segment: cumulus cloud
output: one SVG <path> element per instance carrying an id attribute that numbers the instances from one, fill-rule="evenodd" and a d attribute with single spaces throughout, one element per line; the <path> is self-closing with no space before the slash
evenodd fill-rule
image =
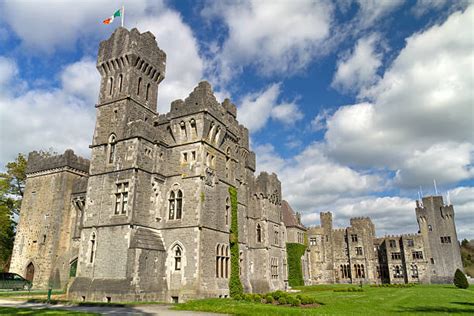
<path id="1" fill-rule="evenodd" d="M 0 163 L 2 167 L 7 162 L 12 160 L 20 152 L 26 153 L 33 150 L 52 148 L 59 152 L 69 148 L 86 157 L 90 155 L 88 147 L 91 143 L 95 117 L 95 107 L 91 100 L 97 98 L 97 88 L 88 91 L 88 87 L 99 87 L 98 76 L 85 76 L 81 73 L 86 69 L 95 68 L 95 63 L 86 59 L 66 66 L 61 74 L 62 82 L 61 87 L 53 90 L 35 89 L 27 89 L 18 94 L 0 95 Z M 11 80 L 5 80 L 0 86 L 0 91 L 13 89 L 13 86 L 8 84 Z"/>
<path id="2" fill-rule="evenodd" d="M 219 50 L 215 62 L 221 79 L 228 80 L 243 67 L 250 65 L 255 66 L 258 72 L 265 75 L 278 74 L 288 74 L 305 68 L 315 55 L 321 52 L 330 33 L 333 9 L 331 3 L 324 1 L 299 1 L 253 1 L 225 2 L 219 1 L 210 3 L 202 12 L 203 17 L 221 19 L 228 28 L 228 36 Z"/>
<path id="3" fill-rule="evenodd" d="M 393 11 L 399 7 L 403 4 L 403 0 L 378 1 L 376 0 L 357 0 L 359 7 L 359 11 L 356 18 L 360 28 L 364 28 L 369 26 L 386 16 Z"/>
<path id="4" fill-rule="evenodd" d="M 417 0 L 416 4 L 413 6 L 412 11 L 415 16 L 421 16 L 432 10 L 438 10 L 444 7 L 448 2 L 448 0 Z"/>
<path id="5" fill-rule="evenodd" d="M 14 60 L 1 56 L 0 57 L 0 86 L 6 86 L 18 73 L 18 68 Z"/>
<path id="6" fill-rule="evenodd" d="M 472 6 L 462 12 L 453 13 L 443 24 L 433 26 L 425 31 L 415 34 L 408 38 L 404 47 L 378 83 L 364 91 L 363 97 L 369 101 L 339 108 L 327 122 L 328 129 L 325 135 L 329 155 L 340 162 L 365 167 L 387 167 L 397 172 L 397 180 L 400 185 L 408 187 L 422 184 L 428 178 L 435 178 L 444 183 L 451 183 L 472 177 L 472 128 L 473 124 L 472 105 L 474 101 L 472 91 L 474 84 L 474 72 L 465 70 L 474 68 L 474 43 L 469 33 L 460 30 L 473 28 L 474 7 Z M 425 170 L 416 172 L 422 166 Z"/>
<path id="7" fill-rule="evenodd" d="M 377 34 L 372 34 L 358 40 L 352 51 L 348 55 L 347 53 L 342 56 L 337 63 L 337 68 L 331 86 L 343 92 L 357 92 L 363 88 L 373 84 L 379 79 L 377 71 L 382 64 L 383 54 L 380 49 L 380 36 Z"/>
<path id="8" fill-rule="evenodd" d="M 260 91 L 247 94 L 243 96 L 238 109 L 238 120 L 248 128 L 252 133 L 257 131 L 264 127 L 269 119 L 271 118 L 284 124 L 291 125 L 303 118 L 303 114 L 296 103 L 292 102 L 287 103 L 278 103 L 278 100 L 281 93 L 281 83 L 275 83 Z"/>

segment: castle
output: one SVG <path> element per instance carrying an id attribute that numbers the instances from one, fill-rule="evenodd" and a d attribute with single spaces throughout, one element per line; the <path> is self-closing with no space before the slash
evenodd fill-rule
<path id="1" fill-rule="evenodd" d="M 301 259 L 305 284 L 331 283 L 434 282 L 445 281 L 453 275 L 455 268 L 462 267 L 454 223 L 453 207 L 443 205 L 442 197 L 426 197 L 416 210 L 421 234 L 375 238 L 375 227 L 368 218 L 355 218 L 348 229 L 333 229 L 331 213 L 321 213 L 321 227 L 306 228 L 302 225 L 300 217 L 282 197 L 281 184 L 276 175 L 263 172 L 255 176 L 255 153 L 249 150 L 249 131 L 237 121 L 236 106 L 227 99 L 221 103 L 217 101 L 209 84 L 202 81 L 186 99 L 173 101 L 168 114 L 157 114 L 158 85 L 165 78 L 166 54 L 158 47 L 154 36 L 149 32 L 141 33 L 136 29 L 117 28 L 109 39 L 100 43 L 97 65 L 101 78 L 96 124 L 91 146 L 91 160 L 82 159 L 69 149 L 62 155 L 46 157 L 32 151 L 28 157 L 27 178 L 10 270 L 32 280 L 35 288 L 62 288 L 68 285 L 68 297 L 75 300 L 116 301 L 154 300 L 177 302 L 195 298 L 228 296 L 232 260 L 238 263 L 239 277 L 245 292 L 264 292 L 287 288 L 288 273 L 286 243 L 308 244 L 308 249 Z M 238 244 L 240 250 L 237 258 L 231 257 L 230 248 L 232 213 L 233 206 L 237 209 Z M 237 201 L 232 202 L 229 189 L 237 191 Z"/>

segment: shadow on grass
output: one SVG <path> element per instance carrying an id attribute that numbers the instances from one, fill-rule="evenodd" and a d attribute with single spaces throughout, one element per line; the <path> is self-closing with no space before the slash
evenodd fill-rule
<path id="1" fill-rule="evenodd" d="M 468 302 L 452 302 L 452 304 L 456 304 L 470 306 L 474 306 L 474 303 Z"/>
<path id="2" fill-rule="evenodd" d="M 426 307 L 420 306 L 418 307 L 406 307 L 398 309 L 399 314 L 400 313 L 441 313 L 445 314 L 446 313 L 450 314 L 452 313 L 463 314 L 467 314 L 474 315 L 474 309 L 469 308 L 469 309 L 453 307 Z"/>

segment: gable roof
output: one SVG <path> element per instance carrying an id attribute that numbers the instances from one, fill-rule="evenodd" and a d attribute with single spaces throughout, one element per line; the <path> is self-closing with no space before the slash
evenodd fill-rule
<path id="1" fill-rule="evenodd" d="M 306 230 L 306 228 L 301 222 L 296 215 L 296 214 L 289 204 L 286 200 L 282 200 L 281 207 L 283 221 L 286 227 L 295 227 Z"/>

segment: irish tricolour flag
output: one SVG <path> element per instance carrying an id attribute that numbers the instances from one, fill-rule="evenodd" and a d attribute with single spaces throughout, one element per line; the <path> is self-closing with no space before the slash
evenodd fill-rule
<path id="1" fill-rule="evenodd" d="M 103 21 L 104 24 L 111 24 L 114 20 L 114 18 L 123 16 L 123 11 L 122 13 L 123 8 L 118 10 L 112 15 L 112 16 L 108 18 Z"/>

